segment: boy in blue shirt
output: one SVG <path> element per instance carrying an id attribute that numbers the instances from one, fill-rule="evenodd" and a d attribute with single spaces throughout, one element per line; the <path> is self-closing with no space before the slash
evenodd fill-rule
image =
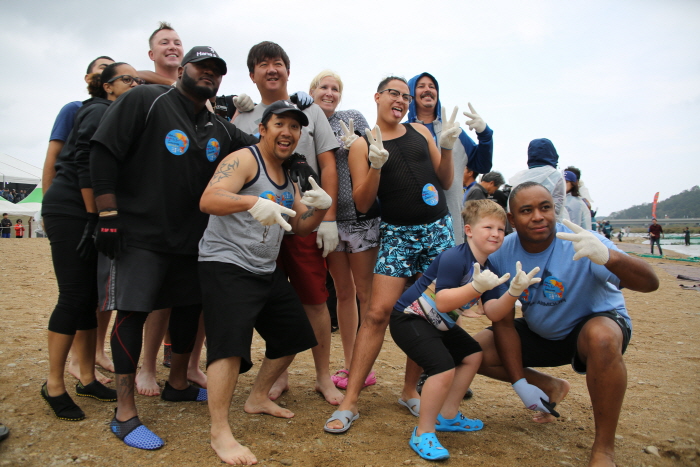
<path id="1" fill-rule="evenodd" d="M 396 344 L 429 375 L 422 389 L 421 399 L 398 400 L 415 415 L 419 415 L 419 424 L 414 429 L 409 445 L 422 458 L 430 460 L 448 459 L 450 453 L 440 445 L 434 431 L 462 432 L 480 430 L 483 426 L 482 421 L 468 419 L 459 412 L 460 403 L 482 361 L 481 346 L 455 322 L 463 311 L 476 304 L 481 294 L 501 284 L 510 278 L 510 273 L 499 277 L 489 270 L 488 256 L 501 246 L 504 237 L 506 214 L 498 204 L 490 200 L 468 201 L 462 213 L 466 242 L 439 254 L 426 271 L 398 300 L 391 315 L 390 330 Z M 522 273 L 528 285 L 539 269 L 535 268 L 528 276 Z M 488 316 L 497 321 L 501 316 Z"/>

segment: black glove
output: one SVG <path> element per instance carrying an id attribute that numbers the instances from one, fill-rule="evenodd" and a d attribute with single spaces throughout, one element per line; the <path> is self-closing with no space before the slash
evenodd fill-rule
<path id="1" fill-rule="evenodd" d="M 292 182 L 299 183 L 301 191 L 307 191 L 312 189 L 311 185 L 308 180 L 309 176 L 312 176 L 316 182 L 320 184 L 319 178 L 315 171 L 309 165 L 304 155 L 294 153 L 290 158 L 285 161 L 283 165 L 289 171 L 289 175 Z"/>
<path id="2" fill-rule="evenodd" d="M 125 244 L 124 233 L 121 227 L 118 215 L 98 217 L 95 241 L 95 246 L 97 250 L 112 259 L 118 258 L 120 254 L 125 248 Z"/>
<path id="3" fill-rule="evenodd" d="M 306 93 L 302 91 L 298 91 L 290 96 L 290 101 L 296 105 L 299 109 L 303 111 L 314 103 L 313 97 Z"/>
<path id="4" fill-rule="evenodd" d="M 97 251 L 95 244 L 95 229 L 98 221 L 98 217 L 97 213 L 88 213 L 88 219 L 84 229 L 82 237 L 76 249 L 81 259 L 88 261 L 92 261 L 96 257 Z"/>

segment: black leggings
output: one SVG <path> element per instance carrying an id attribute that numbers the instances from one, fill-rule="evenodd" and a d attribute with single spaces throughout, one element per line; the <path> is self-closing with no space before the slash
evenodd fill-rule
<path id="1" fill-rule="evenodd" d="M 53 264 L 59 291 L 58 301 L 50 317 L 48 327 L 49 331 L 67 335 L 75 335 L 77 330 L 91 330 L 97 327 L 96 309 L 97 305 L 97 260 L 85 261 L 78 254 L 76 250 L 82 236 L 87 220 L 76 217 L 48 215 L 44 217 L 44 223 L 50 242 Z"/>
<path id="2" fill-rule="evenodd" d="M 111 338 L 112 355 L 116 374 L 135 374 L 141 352 L 143 339 L 143 327 L 149 313 L 125 311 L 117 311 Z M 168 328 L 170 332 L 173 353 L 180 354 L 192 353 L 197 333 L 201 308 L 201 304 L 197 304 L 172 308 Z"/>

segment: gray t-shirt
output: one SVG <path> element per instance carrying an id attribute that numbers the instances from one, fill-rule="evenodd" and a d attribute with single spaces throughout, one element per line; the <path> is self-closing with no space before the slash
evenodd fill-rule
<path id="1" fill-rule="evenodd" d="M 302 135 L 294 151 L 305 156 L 310 166 L 320 175 L 317 158 L 317 155 L 330 150 L 334 150 L 339 147 L 338 142 L 324 113 L 318 105 L 314 104 L 302 111 L 307 115 L 309 121 L 309 125 L 302 128 Z M 233 124 L 242 131 L 259 137 L 259 124 L 262 119 L 263 114 L 268 105 L 258 103 L 252 112 L 242 113 L 234 120 Z"/>
<path id="2" fill-rule="evenodd" d="M 222 216 L 210 215 L 207 227 L 199 244 L 199 261 L 213 261 L 233 264 L 256 274 L 269 274 L 274 271 L 284 232 L 283 228 L 278 224 L 266 227 L 261 224 L 247 211 Z M 257 146 L 249 147 L 258 162 L 258 172 L 255 178 L 244 186 L 238 194 L 257 196 L 274 201 L 292 210 L 294 202 L 294 187 L 285 174 L 285 183 L 279 187 L 269 178 Z M 289 216 L 283 215 L 286 221 Z"/>

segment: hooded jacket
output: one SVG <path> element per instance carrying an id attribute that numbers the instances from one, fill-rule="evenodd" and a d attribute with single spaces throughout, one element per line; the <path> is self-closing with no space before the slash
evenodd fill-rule
<path id="1" fill-rule="evenodd" d="M 471 139 L 463 129 L 453 149 L 454 178 L 450 189 L 445 191 L 448 208 L 452 217 L 456 244 L 460 244 L 464 242 L 463 223 L 461 216 L 463 195 L 462 183 L 464 168 L 467 167 L 479 173 L 487 173 L 491 171 L 492 165 L 493 145 L 492 138 L 493 132 L 488 125 L 482 133 L 477 133 L 478 145 Z M 421 123 L 426 126 L 433 136 L 437 146 L 442 128 L 442 108 L 439 96 L 439 84 L 433 75 L 425 72 L 411 78 L 408 82 L 410 94 L 415 97 L 416 93 L 416 84 L 421 77 L 428 76 L 435 84 L 437 93 L 436 116 L 435 120 L 431 122 L 423 122 L 417 119 L 416 104 L 415 98 L 409 105 L 408 116 L 408 123 Z"/>

